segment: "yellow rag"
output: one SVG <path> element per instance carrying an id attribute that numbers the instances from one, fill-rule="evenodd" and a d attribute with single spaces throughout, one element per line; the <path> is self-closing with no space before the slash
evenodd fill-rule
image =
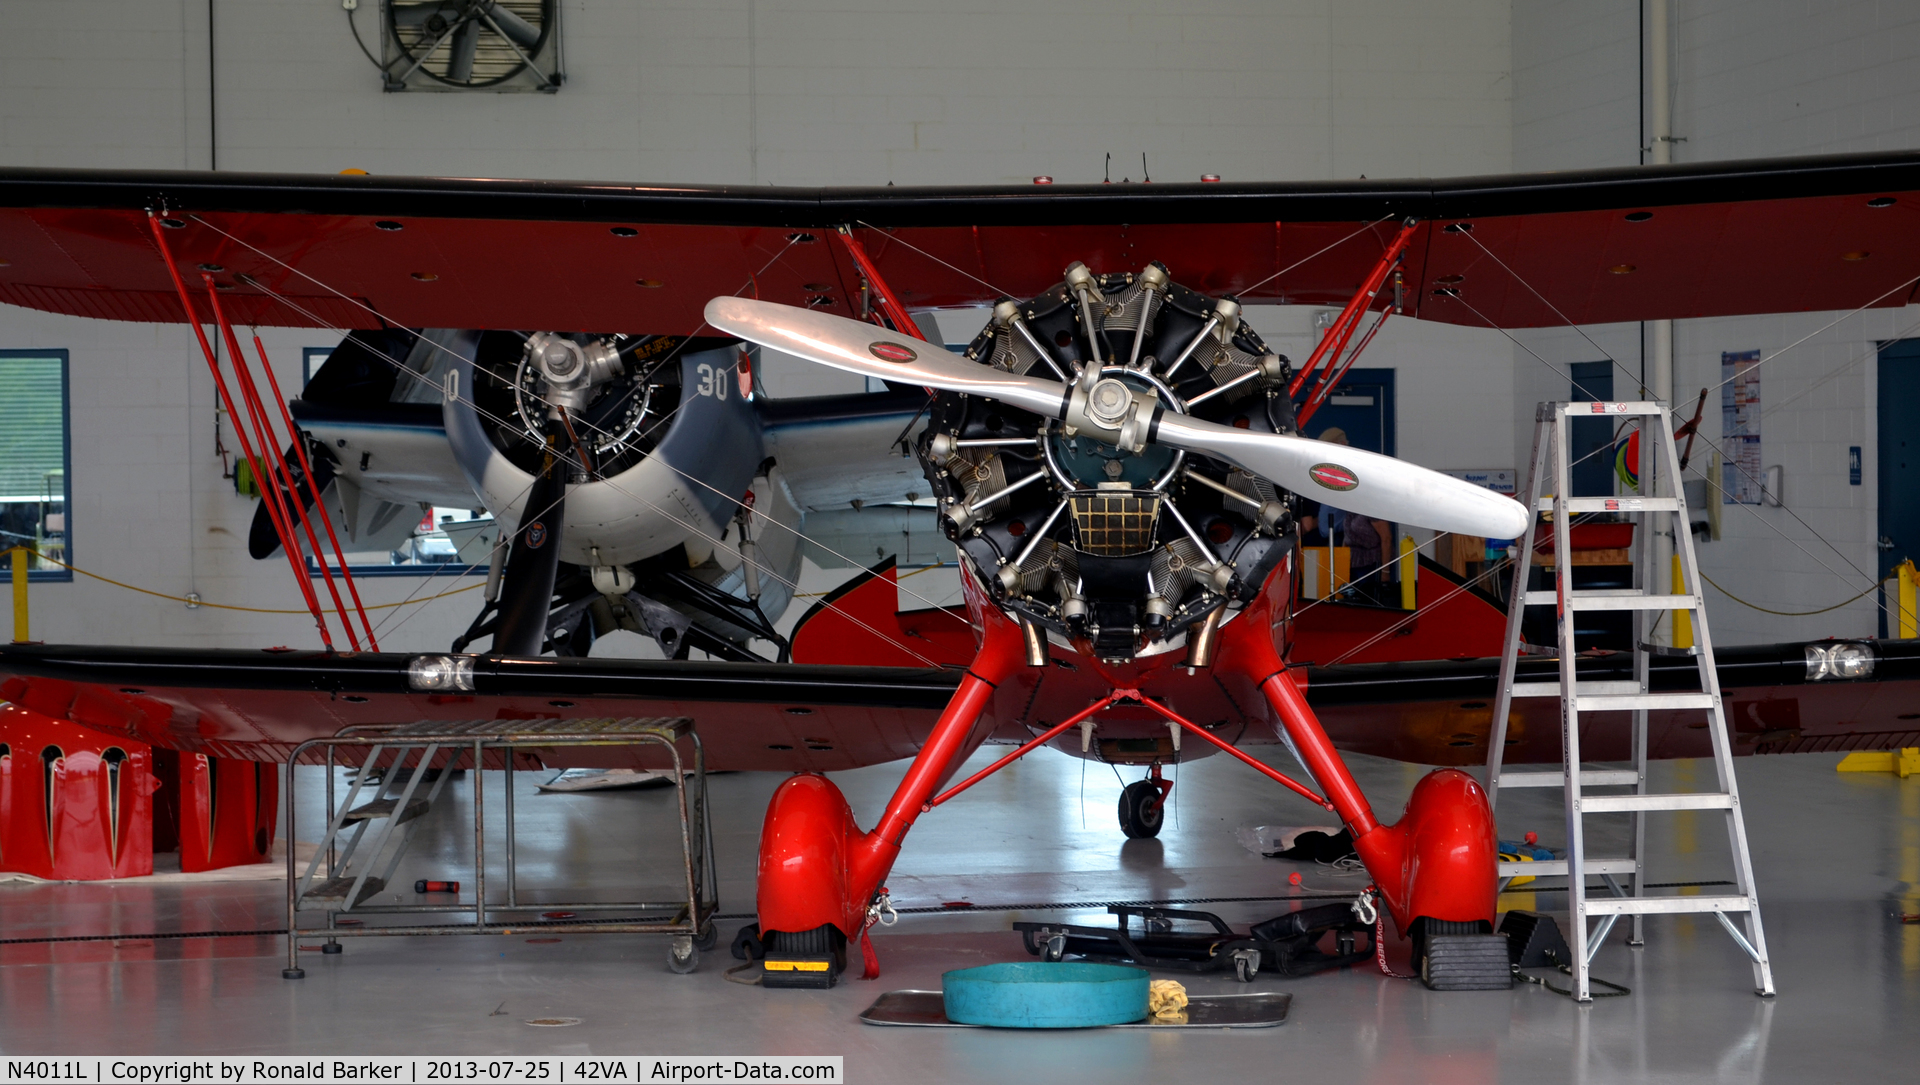
<path id="1" fill-rule="evenodd" d="M 1188 1002 L 1186 991 L 1183 985 L 1173 980 L 1155 980 L 1150 983 L 1149 992 L 1149 1007 L 1150 1015 L 1162 1018 L 1179 1016 L 1183 1014 Z"/>

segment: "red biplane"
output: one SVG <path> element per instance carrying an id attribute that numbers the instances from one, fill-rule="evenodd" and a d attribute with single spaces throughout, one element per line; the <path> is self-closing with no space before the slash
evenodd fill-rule
<path id="1" fill-rule="evenodd" d="M 1920 275 L 1920 153 L 1436 181 L 924 189 L 705 188 L 511 181 L 11 170 L 0 173 L 0 301 L 120 321 L 213 321 L 230 342 L 234 324 L 734 336 L 929 392 L 916 453 L 959 554 L 965 613 L 896 614 L 887 570 L 828 598 L 798 628 L 791 664 L 540 658 L 561 550 L 550 515 L 594 468 L 567 408 L 611 361 L 576 340 L 540 356 L 532 393 L 549 410 L 503 574 L 507 586 L 488 655 L 37 646 L 0 648 L 7 700 L 115 735 L 225 757 L 283 761 L 298 744 L 351 725 L 441 719 L 687 715 L 699 720 L 711 767 L 796 772 L 775 794 L 762 835 L 758 911 L 764 938 L 795 952 L 858 938 L 914 819 L 975 781 L 947 786 L 961 762 L 987 742 L 1019 746 L 986 773 L 1039 745 L 1153 769 L 1136 789 L 1135 820 L 1157 820 L 1161 763 L 1224 751 L 1338 814 L 1399 928 L 1470 929 L 1495 918 L 1495 832 L 1481 785 L 1457 768 L 1430 773 L 1396 823 L 1380 823 L 1341 760 L 1341 749 L 1447 766 L 1485 758 L 1500 612 L 1465 595 L 1416 613 L 1422 645 L 1465 645 L 1477 657 L 1321 666 L 1294 651 L 1300 495 L 1356 514 L 1495 538 L 1521 535 L 1529 514 L 1516 502 L 1401 462 L 1306 440 L 1297 431 L 1368 313 L 1505 329 L 1910 304 Z M 1718 670 L 1741 752 L 1892 748 L 1920 743 L 1906 712 L 1920 680 L 1920 647 L 1863 641 L 1866 668 L 1815 670 L 1802 643 L 1722 650 Z M 1239 314 L 1253 302 L 1341 306 L 1333 331 L 1302 367 L 1269 352 Z M 876 827 L 863 832 L 824 772 L 908 757 L 913 761 Z M 994 316 L 962 357 L 918 340 L 910 309 L 992 305 Z M 1535 701 L 1513 712 L 1507 761 L 1558 759 L 1554 707 Z M 1652 720 L 1652 757 L 1699 756 L 1709 738 L 1675 711 Z M 1589 758 L 1626 758 L 1624 732 L 1603 714 L 1582 719 Z M 1319 789 L 1283 776 L 1244 750 L 1288 744 Z M 1579 662 L 1581 677 L 1604 678 L 1625 664 L 1602 654 Z"/>

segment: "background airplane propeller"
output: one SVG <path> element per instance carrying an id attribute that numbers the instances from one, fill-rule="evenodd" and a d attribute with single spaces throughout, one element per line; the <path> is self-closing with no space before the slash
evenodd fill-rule
<path id="1" fill-rule="evenodd" d="M 1489 538 L 1516 538 L 1526 530 L 1527 509 L 1513 499 L 1444 474 L 1383 455 L 1299 437 L 1241 430 L 1168 411 L 1158 413 L 1150 440 L 1231 463 L 1290 490 L 1354 514 Z M 957 356 L 940 347 L 866 323 L 801 308 L 737 297 L 716 297 L 705 308 L 706 321 L 722 331 L 798 357 L 865 376 L 982 396 L 1047 417 L 1064 418 L 1072 389 L 1061 382 L 1003 372 Z"/>

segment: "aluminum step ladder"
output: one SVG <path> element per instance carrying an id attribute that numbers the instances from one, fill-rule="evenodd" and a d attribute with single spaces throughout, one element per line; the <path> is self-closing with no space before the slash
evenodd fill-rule
<path id="1" fill-rule="evenodd" d="M 1710 641 L 1671 420 L 1665 407 L 1655 402 L 1543 402 L 1537 411 L 1530 473 L 1523 496 L 1537 513 L 1551 513 L 1554 590 L 1527 590 L 1541 522 L 1536 514 L 1520 542 L 1489 742 L 1487 786 L 1490 803 L 1508 788 L 1563 787 L 1568 840 L 1566 860 L 1500 863 L 1498 876 L 1566 877 L 1575 998 L 1590 1001 L 1589 969 L 1593 958 L 1622 915 L 1632 917 L 1631 945 L 1643 942 L 1642 918 L 1649 914 L 1712 913 L 1751 960 L 1757 995 L 1775 994 L 1735 776 L 1727 722 Z M 1647 813 L 1682 810 L 1721 810 L 1725 817 L 1733 864 L 1734 891 L 1723 896 L 1647 895 L 1644 849 Z M 1589 417 L 1640 424 L 1640 495 L 1617 497 L 1571 497 L 1570 422 Z M 1651 793 L 1647 784 L 1648 713 L 1655 710 L 1705 712 L 1713 751 L 1716 789 L 1697 793 Z M 1574 590 L 1572 580 L 1571 525 L 1592 514 L 1613 515 L 1636 524 L 1633 589 Z M 1513 699 L 1556 696 L 1561 706 L 1563 765 L 1560 771 L 1502 772 L 1502 760 Z M 1634 648 L 1633 680 L 1577 681 L 1575 614 L 1600 610 L 1631 611 Z M 1631 712 L 1631 770 L 1584 769 L 1580 749 L 1581 715 L 1593 712 Z M 1526 606 L 1556 606 L 1558 681 L 1517 681 Z M 1630 852 L 1623 857 L 1591 858 L 1585 851 L 1585 816 L 1626 812 L 1631 817 Z M 1653 692 L 1648 681 L 1655 654 L 1693 656 L 1699 673 L 1697 692 Z M 1655 538 L 1671 533 L 1684 584 L 1676 594 L 1654 594 Z M 1661 611 L 1691 615 L 1694 648 L 1676 649 L 1650 644 L 1652 627 Z M 1589 898 L 1587 877 L 1600 876 L 1613 895 Z M 1591 795 L 1589 788 L 1631 789 Z"/>

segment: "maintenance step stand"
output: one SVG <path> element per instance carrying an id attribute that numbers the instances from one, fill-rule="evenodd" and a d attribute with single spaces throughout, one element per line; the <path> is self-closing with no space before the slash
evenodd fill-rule
<path id="1" fill-rule="evenodd" d="M 1529 480 L 1523 495 L 1536 512 L 1519 544 L 1488 754 L 1488 796 L 1493 803 L 1506 788 L 1563 787 L 1567 828 L 1566 860 L 1500 863 L 1500 878 L 1565 876 L 1568 888 L 1574 998 L 1590 1001 L 1590 962 L 1621 916 L 1632 916 L 1631 945 L 1643 942 L 1643 915 L 1712 912 L 1752 962 L 1756 994 L 1772 997 L 1774 990 L 1739 799 L 1725 712 L 1707 625 L 1672 425 L 1666 407 L 1654 402 L 1571 402 L 1539 405 Z M 1650 896 L 1645 894 L 1645 817 L 1650 812 L 1717 809 L 1725 814 L 1734 870 L 1734 892 L 1728 896 Z M 1640 422 L 1640 496 L 1571 497 L 1570 422 L 1591 417 Z M 1653 709 L 1706 712 L 1718 789 L 1699 793 L 1650 793 L 1647 785 L 1648 715 Z M 1574 590 L 1572 578 L 1572 525 L 1584 514 L 1615 514 L 1636 522 L 1634 589 Z M 1513 698 L 1560 698 L 1564 768 L 1558 772 L 1502 772 L 1502 759 Z M 1596 610 L 1633 611 L 1634 680 L 1579 682 L 1576 677 L 1575 614 Z M 1580 748 L 1581 713 L 1632 713 L 1632 770 L 1583 770 Z M 1522 644 L 1522 619 L 1527 605 L 1556 606 L 1558 681 L 1515 681 Z M 1625 812 L 1632 817 L 1629 854 L 1619 858 L 1588 858 L 1585 841 L 1585 816 Z M 1652 692 L 1648 681 L 1652 655 L 1692 655 L 1698 668 L 1698 692 Z M 1554 590 L 1528 591 L 1540 513 L 1551 513 Z M 1653 646 L 1650 632 L 1661 611 L 1691 614 L 1694 648 Z M 1681 568 L 1680 594 L 1654 594 L 1656 539 L 1670 533 Z M 1590 899 L 1586 879 L 1598 874 L 1613 894 Z M 1630 789 L 1590 795 L 1588 788 Z"/>

